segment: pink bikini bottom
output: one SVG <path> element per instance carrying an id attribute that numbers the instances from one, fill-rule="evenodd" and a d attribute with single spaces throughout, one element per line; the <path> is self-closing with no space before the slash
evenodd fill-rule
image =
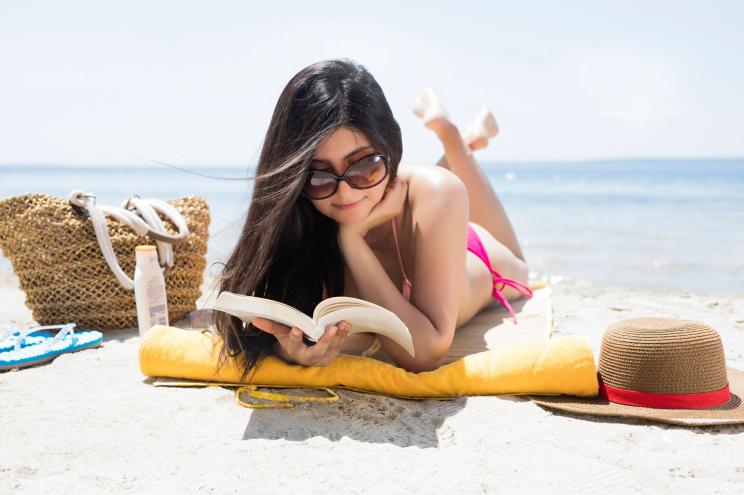
<path id="1" fill-rule="evenodd" d="M 507 309 L 515 324 L 517 323 L 515 314 L 507 299 L 500 293 L 508 284 L 526 297 L 531 298 L 533 294 L 532 290 L 525 285 L 514 280 L 504 278 L 497 272 L 493 270 L 487 253 L 481 241 L 472 226 L 468 225 L 467 249 L 472 252 L 484 262 L 491 273 L 493 286 L 492 292 L 493 296 L 503 304 Z"/>

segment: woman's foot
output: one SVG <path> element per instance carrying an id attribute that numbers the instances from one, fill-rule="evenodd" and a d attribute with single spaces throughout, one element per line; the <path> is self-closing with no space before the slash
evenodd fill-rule
<path id="1" fill-rule="evenodd" d="M 473 151 L 487 147 L 489 139 L 497 136 L 499 130 L 495 118 L 490 110 L 484 105 L 480 112 L 473 122 L 468 127 L 466 131 L 463 135 L 463 140 L 468 146 Z"/>
<path id="2" fill-rule="evenodd" d="M 443 106 L 436 92 L 433 87 L 426 87 L 423 91 L 416 99 L 412 105 L 412 109 L 415 114 L 422 119 L 425 126 L 437 132 L 444 126 L 450 124 L 449 115 Z"/>

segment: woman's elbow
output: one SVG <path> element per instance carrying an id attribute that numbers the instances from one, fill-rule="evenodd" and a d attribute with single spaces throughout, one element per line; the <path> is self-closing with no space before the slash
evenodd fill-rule
<path id="1" fill-rule="evenodd" d="M 407 371 L 417 373 L 436 370 L 439 366 L 440 360 L 430 360 L 417 360 L 413 362 L 402 364 L 401 367 Z"/>
<path id="2" fill-rule="evenodd" d="M 400 366 L 408 371 L 416 373 L 435 370 L 440 367 L 443 359 L 449 349 L 451 339 L 447 339 L 446 346 L 444 341 L 438 342 L 431 348 L 424 350 L 419 350 L 415 356 L 403 363 L 398 363 Z"/>

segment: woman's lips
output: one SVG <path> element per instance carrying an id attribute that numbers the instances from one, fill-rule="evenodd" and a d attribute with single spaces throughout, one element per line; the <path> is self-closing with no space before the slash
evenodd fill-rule
<path id="1" fill-rule="evenodd" d="M 345 211 L 346 210 L 350 210 L 355 208 L 359 205 L 360 205 L 364 198 L 363 198 L 358 201 L 354 203 L 344 204 L 334 204 L 333 206 L 337 208 Z"/>

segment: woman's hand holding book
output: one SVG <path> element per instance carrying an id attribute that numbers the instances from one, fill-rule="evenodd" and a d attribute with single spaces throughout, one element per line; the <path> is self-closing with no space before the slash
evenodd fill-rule
<path id="1" fill-rule="evenodd" d="M 314 345 L 308 346 L 303 341 L 302 331 L 296 327 L 290 327 L 265 318 L 255 317 L 251 323 L 258 328 L 275 336 L 277 340 L 276 353 L 279 357 L 291 363 L 306 366 L 326 366 L 332 363 L 339 353 L 342 344 L 349 332 L 350 324 L 343 320 L 334 325 L 328 325 L 323 335 Z"/>
<path id="2" fill-rule="evenodd" d="M 281 302 L 260 297 L 237 294 L 227 291 L 222 291 L 213 305 L 214 310 L 226 312 L 275 336 L 278 341 L 272 350 L 285 360 L 309 366 L 319 366 L 330 364 L 338 353 L 347 335 L 369 332 L 385 336 L 391 339 L 414 357 L 414 349 L 411 333 L 399 317 L 385 308 L 361 299 L 341 296 L 328 298 L 318 303 L 313 311 L 312 317 L 293 307 Z M 303 341 L 303 333 L 310 342 L 317 342 L 308 346 Z"/>

